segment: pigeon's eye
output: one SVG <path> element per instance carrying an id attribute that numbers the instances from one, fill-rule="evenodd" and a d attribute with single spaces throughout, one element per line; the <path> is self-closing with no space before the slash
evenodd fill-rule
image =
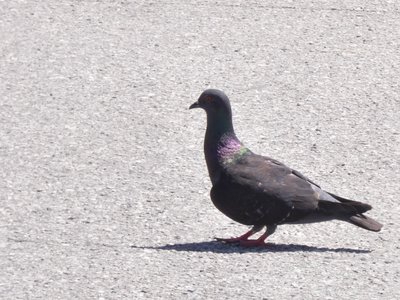
<path id="1" fill-rule="evenodd" d="M 206 96 L 205 101 L 207 103 L 211 103 L 212 101 L 212 97 L 210 96 Z"/>

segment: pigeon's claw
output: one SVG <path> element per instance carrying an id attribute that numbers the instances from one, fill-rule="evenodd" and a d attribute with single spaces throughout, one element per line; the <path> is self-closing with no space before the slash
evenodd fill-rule
<path id="1" fill-rule="evenodd" d="M 275 232 L 277 225 L 269 225 L 271 226 L 267 226 L 267 229 L 259 238 L 252 240 L 248 238 L 253 235 L 262 229 L 265 226 L 254 226 L 251 230 L 240 236 L 235 238 L 230 238 L 226 239 L 222 238 L 216 238 L 218 242 L 219 241 L 226 243 L 235 243 L 245 247 L 256 247 L 268 245 L 270 244 L 265 243 L 266 238 Z"/>
<path id="2" fill-rule="evenodd" d="M 248 238 L 256 233 L 261 230 L 264 226 L 254 226 L 253 228 L 244 234 L 238 237 L 232 238 L 216 238 L 217 241 L 220 241 L 226 243 L 238 243 L 242 244 L 242 242 L 251 241 Z"/>
<path id="3" fill-rule="evenodd" d="M 249 247 L 258 247 L 267 245 L 267 243 L 265 243 L 265 241 L 268 236 L 267 232 L 266 232 L 257 239 L 253 240 L 243 240 L 239 242 L 240 244 L 240 246 Z"/>

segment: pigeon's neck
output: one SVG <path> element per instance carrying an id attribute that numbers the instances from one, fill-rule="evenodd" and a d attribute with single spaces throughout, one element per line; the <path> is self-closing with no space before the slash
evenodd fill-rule
<path id="1" fill-rule="evenodd" d="M 231 118 L 226 120 L 222 119 L 208 118 L 207 127 L 204 145 L 204 149 L 206 161 L 210 177 L 213 185 L 217 183 L 220 177 L 221 171 L 224 165 L 233 162 L 243 154 L 248 151 L 235 135 Z"/>
<path id="2" fill-rule="evenodd" d="M 220 165 L 225 165 L 230 163 L 234 161 L 246 152 L 247 148 L 245 148 L 243 144 L 237 139 L 236 135 L 232 135 L 228 134 L 221 137 L 220 141 L 218 142 L 217 149 L 217 153 L 216 151 L 218 161 Z"/>

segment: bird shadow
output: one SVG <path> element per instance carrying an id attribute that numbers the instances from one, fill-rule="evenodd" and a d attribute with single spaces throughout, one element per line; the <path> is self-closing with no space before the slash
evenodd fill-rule
<path id="1" fill-rule="evenodd" d="M 316 247 L 299 244 L 281 244 L 269 243 L 261 247 L 245 247 L 235 244 L 228 244 L 215 241 L 206 241 L 202 242 L 169 244 L 161 246 L 137 246 L 131 245 L 131 248 L 149 249 L 185 252 L 202 252 L 225 253 L 225 254 L 232 253 L 267 252 L 279 253 L 280 252 L 313 252 L 320 253 L 325 252 L 348 253 L 356 253 L 361 254 L 370 253 L 371 250 L 364 249 L 342 248 Z"/>

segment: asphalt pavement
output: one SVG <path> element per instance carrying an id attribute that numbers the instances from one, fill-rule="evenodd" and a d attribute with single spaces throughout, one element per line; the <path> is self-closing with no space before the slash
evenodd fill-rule
<path id="1" fill-rule="evenodd" d="M 400 5 L 395 1 L 194 1 L 0 1 L 0 299 L 400 299 L 400 242 L 399 233 L 400 197 Z M 229 237 L 244 233 L 248 228 L 230 220 L 214 208 L 209 198 L 210 184 L 202 150 L 206 122 L 205 113 L 187 109 L 207 87 L 222 89 L 231 98 L 236 134 L 254 152 L 273 157 L 300 171 L 329 191 L 373 205 L 369 214 L 384 224 L 382 232 L 373 233 L 339 221 L 309 225 L 283 225 L 270 238 L 271 245 L 258 250 L 217 243 L 213 237 Z"/>

